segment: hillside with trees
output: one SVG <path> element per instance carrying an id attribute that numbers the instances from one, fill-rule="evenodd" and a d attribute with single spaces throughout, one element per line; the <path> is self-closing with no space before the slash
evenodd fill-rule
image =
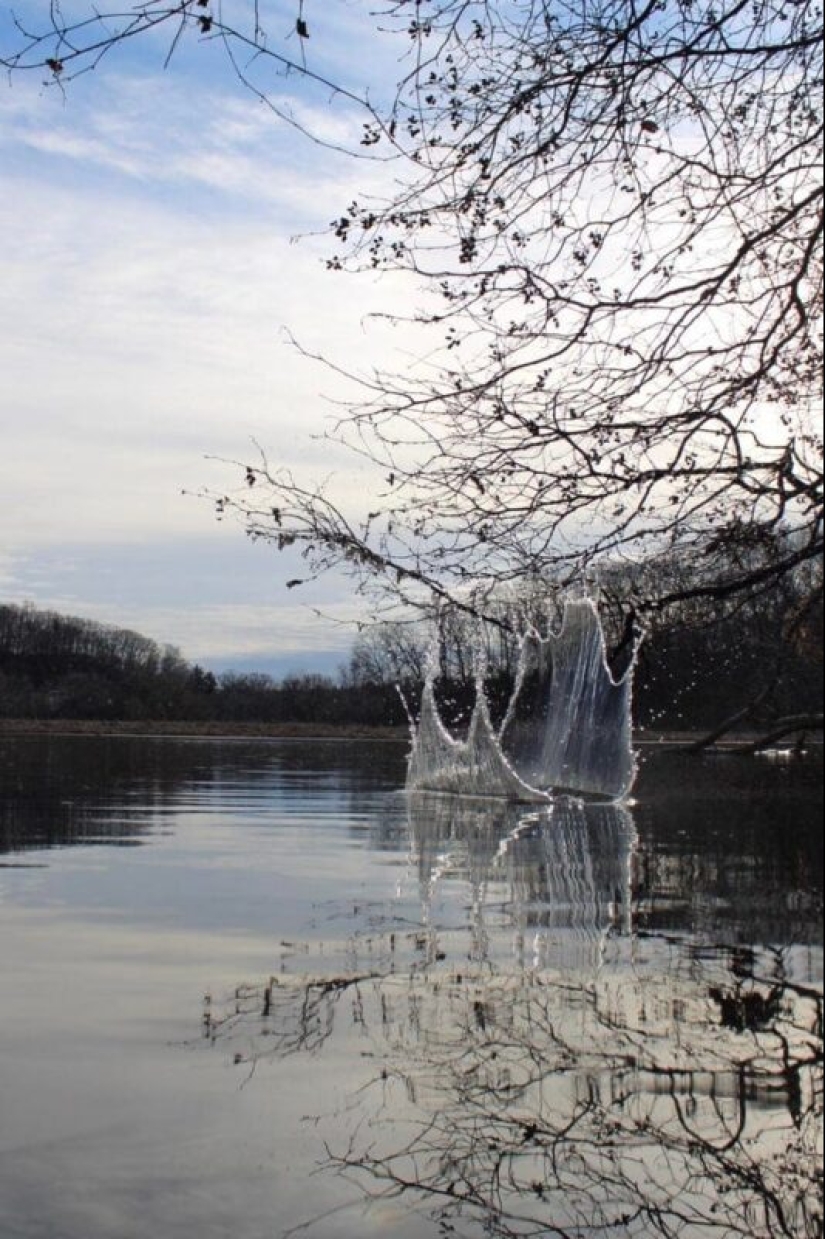
<path id="1" fill-rule="evenodd" d="M 16 719 L 302 725 L 404 727 L 408 719 L 398 689 L 415 712 L 432 643 L 432 629 L 415 620 L 386 622 L 363 629 L 337 677 L 308 673 L 277 680 L 263 673 L 213 672 L 186 660 L 174 646 L 162 645 L 134 631 L 27 606 L 4 605 L 0 607 L 0 718 Z M 822 604 L 819 592 L 791 593 L 781 608 L 764 605 L 720 611 L 698 603 L 650 629 L 638 648 L 634 708 L 636 724 L 644 729 L 712 732 L 732 729 L 771 732 L 787 725 L 787 735 L 821 727 Z M 518 654 L 514 617 L 502 609 L 502 624 L 481 626 L 464 612 L 444 612 L 440 625 L 440 660 L 437 694 L 446 721 L 459 728 L 470 713 L 475 694 L 474 661 L 478 642 L 485 644 L 486 688 L 494 715 L 502 715 L 513 688 Z M 606 587 L 601 609 L 617 672 L 630 654 L 622 636 L 620 609 L 611 614 L 611 595 Z"/>
<path id="2" fill-rule="evenodd" d="M 261 673 L 214 673 L 186 660 L 175 646 L 156 642 L 136 632 L 29 606 L 1 605 L 0 610 L 0 718 L 33 719 L 220 722 L 235 723 L 311 723 L 329 725 L 403 723 L 404 717 L 395 686 L 312 674 L 288 676 L 279 681 Z"/>
<path id="3" fill-rule="evenodd" d="M 186 662 L 174 645 L 162 645 L 136 632 L 28 606 L 0 605 L 0 714 L 6 717 L 76 718 L 112 719 L 201 717 L 201 702 L 206 701 L 217 686 L 213 675 Z"/>

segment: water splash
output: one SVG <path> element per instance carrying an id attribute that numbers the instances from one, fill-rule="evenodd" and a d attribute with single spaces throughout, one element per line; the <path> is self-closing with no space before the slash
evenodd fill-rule
<path id="1" fill-rule="evenodd" d="M 526 802 L 545 802 L 559 789 L 619 800 L 629 793 L 635 774 L 631 714 L 633 662 L 621 680 L 614 680 L 607 663 L 604 638 L 597 610 L 589 599 L 566 602 L 560 631 L 543 639 L 533 629 L 523 636 L 513 696 L 498 734 L 493 726 L 483 686 L 483 668 L 477 668 L 476 700 L 466 739 L 454 738 L 441 720 L 435 697 L 436 660 L 425 681 L 419 720 L 414 729 L 407 778 L 408 788 L 497 797 Z"/>

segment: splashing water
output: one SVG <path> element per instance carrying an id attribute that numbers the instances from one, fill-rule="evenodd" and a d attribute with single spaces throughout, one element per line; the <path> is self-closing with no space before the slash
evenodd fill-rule
<path id="1" fill-rule="evenodd" d="M 413 731 L 413 742 L 408 765 L 407 788 L 506 798 L 536 803 L 550 799 L 554 791 L 572 791 L 618 800 L 629 794 L 635 774 L 635 759 L 632 747 L 631 714 L 633 662 L 621 680 L 614 680 L 607 664 L 603 632 L 595 605 L 589 599 L 566 602 L 560 631 L 543 639 L 532 630 L 523 637 L 513 696 L 499 732 L 493 726 L 482 685 L 483 673 L 477 672 L 476 701 L 465 741 L 451 736 L 439 714 L 434 691 L 436 668 L 434 664 L 425 682 L 419 720 Z"/>

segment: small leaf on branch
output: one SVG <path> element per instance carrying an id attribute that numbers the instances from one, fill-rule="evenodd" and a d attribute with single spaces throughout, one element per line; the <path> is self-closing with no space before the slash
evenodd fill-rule
<path id="1" fill-rule="evenodd" d="M 310 37 L 307 24 L 304 19 L 298 18 L 296 21 L 296 31 L 299 37 L 306 39 Z"/>
<path id="2" fill-rule="evenodd" d="M 296 587 L 303 585 L 305 581 L 301 579 L 296 578 L 286 581 L 286 588 L 291 590 Z"/>

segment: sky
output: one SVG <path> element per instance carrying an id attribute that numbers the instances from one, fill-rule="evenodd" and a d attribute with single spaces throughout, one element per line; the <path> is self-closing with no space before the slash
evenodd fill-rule
<path id="1" fill-rule="evenodd" d="M 316 478 L 331 476 L 355 497 L 375 483 L 356 462 L 321 440 L 336 395 L 329 374 L 297 354 L 286 333 L 333 358 L 367 366 L 393 345 L 366 329 L 365 314 L 386 307 L 393 291 L 385 282 L 330 274 L 323 265 L 331 244 L 319 234 L 356 193 L 379 182 L 375 168 L 308 142 L 241 86 L 213 47 L 191 38 L 163 69 L 169 38 L 157 36 L 114 53 L 94 72 L 55 90 L 39 72 L 0 79 L 0 601 L 41 606 L 137 630 L 212 668 L 331 671 L 346 661 L 360 609 L 349 581 L 335 576 L 290 593 L 284 583 L 296 574 L 295 560 L 247 540 L 237 523 L 218 520 L 202 489 L 230 490 L 240 485 L 240 473 L 226 462 L 253 458 L 257 441 L 273 463 Z M 328 0 L 316 17 L 307 4 L 309 65 L 358 91 L 394 76 L 396 49 L 368 39 L 364 6 L 350 0 Z M 273 96 L 333 144 L 363 123 L 352 107 L 297 77 L 272 77 Z M 287 53 L 301 54 L 291 32 L 295 4 L 274 0 L 271 21 L 282 21 Z M 6 55 L 18 39 L 0 0 L 0 47 Z M 26 2 L 14 11 L 32 24 L 46 6 Z"/>

